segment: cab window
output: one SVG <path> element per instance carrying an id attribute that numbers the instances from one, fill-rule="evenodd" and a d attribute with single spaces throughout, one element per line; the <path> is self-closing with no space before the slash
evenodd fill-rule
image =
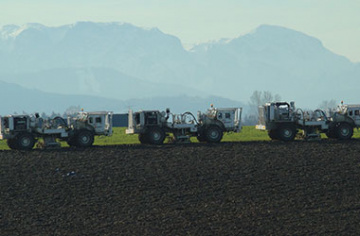
<path id="1" fill-rule="evenodd" d="M 355 116 L 359 116 L 359 110 L 355 110 Z"/>
<path id="2" fill-rule="evenodd" d="M 231 114 L 230 113 L 226 113 L 225 116 L 226 119 L 230 119 L 231 118 Z"/>
<path id="3" fill-rule="evenodd" d="M 102 121 L 101 117 L 96 117 L 95 123 L 96 122 L 97 123 L 101 123 Z"/>

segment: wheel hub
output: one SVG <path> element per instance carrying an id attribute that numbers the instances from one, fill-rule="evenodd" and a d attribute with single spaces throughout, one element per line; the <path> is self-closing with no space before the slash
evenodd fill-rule
<path id="1" fill-rule="evenodd" d="M 343 136 L 347 136 L 349 134 L 349 130 L 347 128 L 343 128 L 342 130 L 341 128 L 341 133 Z"/>
<path id="2" fill-rule="evenodd" d="M 218 132 L 216 132 L 215 130 L 211 132 L 210 133 L 211 138 L 217 138 L 218 136 Z"/>
<path id="3" fill-rule="evenodd" d="M 285 129 L 283 133 L 285 137 L 291 137 L 292 133 L 291 130 L 287 129 Z"/>
<path id="4" fill-rule="evenodd" d="M 89 137 L 87 136 L 83 136 L 82 135 L 81 140 L 83 143 L 87 143 L 89 141 Z"/>
<path id="5" fill-rule="evenodd" d="M 30 145 L 31 141 L 30 139 L 26 137 L 27 138 L 22 138 L 21 141 L 22 146 L 26 146 Z"/>
<path id="6" fill-rule="evenodd" d="M 161 136 L 158 132 L 154 132 L 153 134 L 153 138 L 154 140 L 158 140 L 162 137 Z"/>

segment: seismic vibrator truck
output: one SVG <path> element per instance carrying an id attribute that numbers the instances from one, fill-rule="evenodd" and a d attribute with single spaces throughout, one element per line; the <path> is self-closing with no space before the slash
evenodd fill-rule
<path id="1" fill-rule="evenodd" d="M 271 102 L 259 107 L 259 122 L 255 129 L 267 130 L 270 138 L 274 140 L 293 141 L 299 130 L 302 130 L 302 137 L 306 139 L 320 139 L 320 133 L 326 133 L 327 137 L 342 140 L 347 140 L 352 138 L 353 134 L 353 129 L 360 127 L 360 105 L 344 105 L 343 103 L 337 107 L 336 111 L 328 117 L 325 112 L 319 109 L 312 111 L 304 111 L 301 109 L 295 109 L 295 102 Z"/>
<path id="2" fill-rule="evenodd" d="M 169 108 L 165 111 L 151 110 L 134 112 L 131 110 L 129 111 L 128 126 L 126 130 L 126 134 L 138 134 L 139 140 L 142 144 L 162 144 L 167 136 L 171 136 L 168 134 L 173 134 L 172 138 L 174 142 L 190 142 L 190 137 L 196 137 L 201 142 L 217 143 L 221 141 L 224 132 L 241 132 L 241 118 L 242 108 L 216 108 L 212 107 L 204 113 L 198 112 L 196 119 L 192 113 L 188 112 L 181 114 L 171 114 Z"/>
<path id="3" fill-rule="evenodd" d="M 0 117 L 0 139 L 6 139 L 8 145 L 11 149 L 26 150 L 32 149 L 36 142 L 39 147 L 57 147 L 61 145 L 56 139 L 66 141 L 70 146 L 81 147 L 88 147 L 93 145 L 95 135 L 103 135 L 108 136 L 112 135 L 112 112 L 82 112 L 77 113 L 76 117 L 68 117 L 66 120 L 61 117 L 56 117 L 52 119 L 42 119 L 37 113 L 34 115 L 9 115 Z M 38 141 L 42 138 L 42 142 Z"/>

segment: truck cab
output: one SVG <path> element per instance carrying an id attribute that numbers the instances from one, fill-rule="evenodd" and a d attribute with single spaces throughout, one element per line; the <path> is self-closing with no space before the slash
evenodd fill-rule
<path id="1" fill-rule="evenodd" d="M 229 131 L 240 132 L 242 128 L 241 125 L 241 120 L 242 108 L 211 108 L 213 109 L 209 109 L 206 115 L 210 122 L 219 121 L 221 125 L 224 129 L 224 131 Z M 198 119 L 205 123 L 206 123 L 206 119 L 205 118 L 200 116 Z"/>
<path id="2" fill-rule="evenodd" d="M 10 115 L 6 116 L 0 117 L 0 139 L 4 139 L 11 138 L 15 137 L 18 133 L 23 132 L 27 132 L 31 130 L 30 125 L 30 116 L 26 115 Z"/>
<path id="3" fill-rule="evenodd" d="M 338 113 L 348 117 L 352 119 L 355 127 L 360 127 L 360 105 L 345 105 L 341 104 L 343 105 L 338 106 L 337 111 Z"/>
<path id="4" fill-rule="evenodd" d="M 78 116 L 78 119 L 83 121 L 91 127 L 92 127 L 95 134 L 100 135 L 110 136 L 112 133 L 112 112 L 101 111 L 99 112 L 79 112 Z"/>
<path id="5" fill-rule="evenodd" d="M 263 130 L 271 130 L 276 129 L 279 124 L 284 123 L 292 123 L 294 122 L 295 114 L 295 103 L 293 102 L 288 103 L 286 102 L 271 102 L 263 105 L 258 108 L 259 118 L 257 126 L 256 124 L 256 129 Z"/>
<path id="6" fill-rule="evenodd" d="M 128 127 L 126 130 L 126 134 L 142 133 L 146 132 L 146 128 L 153 126 L 161 126 L 162 121 L 165 121 L 164 114 L 157 110 L 155 110 L 139 111 L 134 113 L 131 109 L 128 115 Z"/>

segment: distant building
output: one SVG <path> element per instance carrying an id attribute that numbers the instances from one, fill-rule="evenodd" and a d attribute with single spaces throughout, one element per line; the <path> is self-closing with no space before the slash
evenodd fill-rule
<path id="1" fill-rule="evenodd" d="M 128 114 L 113 114 L 113 120 L 112 118 L 113 126 L 114 127 L 127 127 L 128 125 Z"/>

